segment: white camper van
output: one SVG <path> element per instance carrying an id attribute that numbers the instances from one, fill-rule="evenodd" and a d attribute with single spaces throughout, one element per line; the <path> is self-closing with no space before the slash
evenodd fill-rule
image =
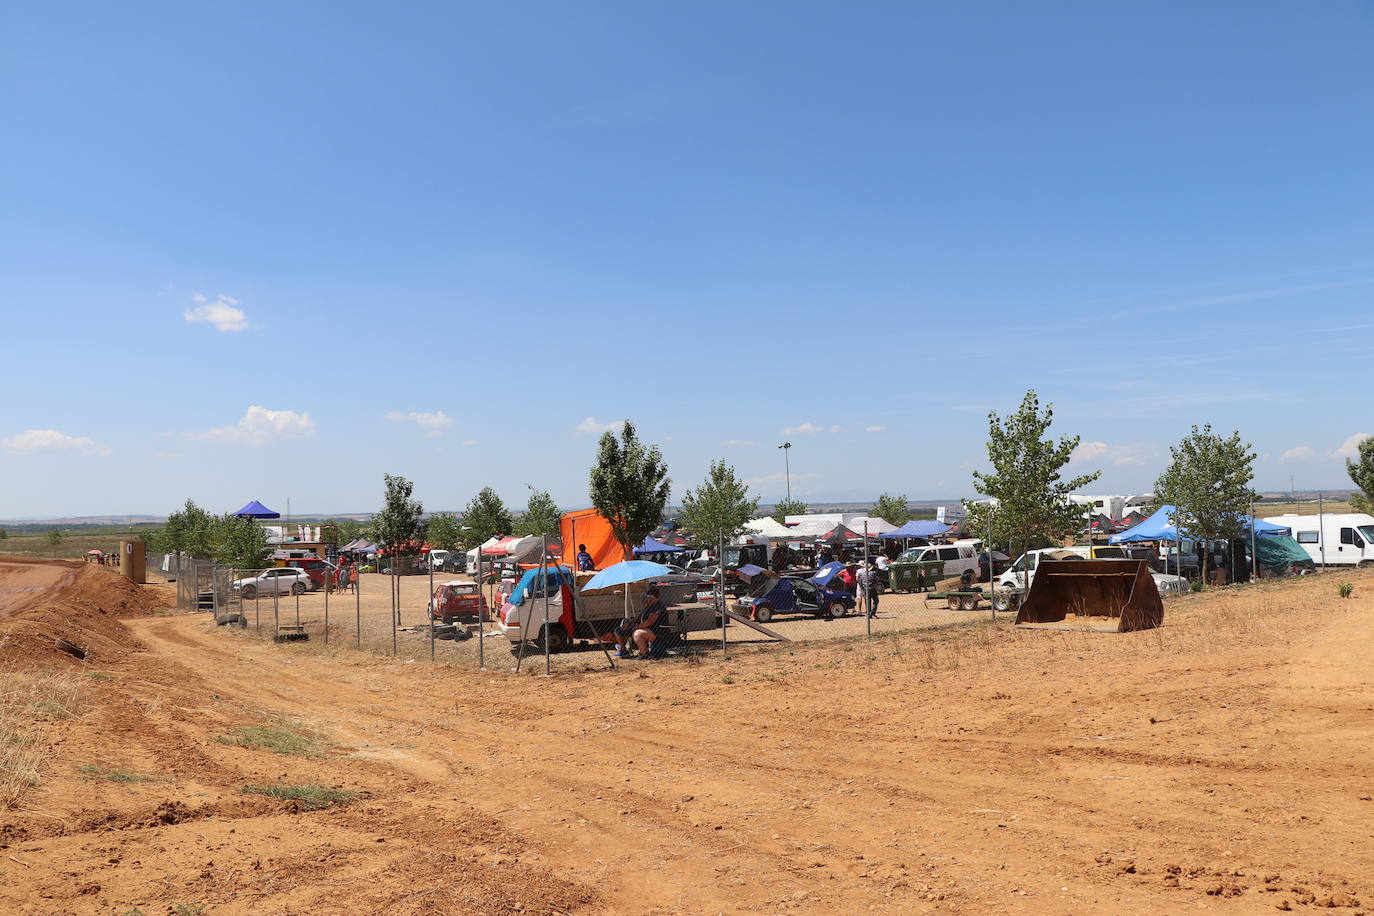
<path id="1" fill-rule="evenodd" d="M 1294 537 L 1319 567 L 1324 563 L 1329 566 L 1374 566 L 1374 518 L 1367 514 L 1330 514 L 1304 515 L 1288 514 L 1266 518 L 1265 521 L 1291 528 Z"/>

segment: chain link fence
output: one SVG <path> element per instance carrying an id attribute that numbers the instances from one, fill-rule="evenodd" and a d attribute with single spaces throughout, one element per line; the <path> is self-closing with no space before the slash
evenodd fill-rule
<path id="1" fill-rule="evenodd" d="M 479 586 L 467 575 L 362 573 L 330 571 L 316 579 L 291 567 L 242 569 L 178 554 L 161 554 L 148 557 L 148 579 L 174 584 L 180 611 L 208 614 L 216 624 L 276 642 L 307 642 L 476 670 L 548 673 L 605 669 L 625 663 L 621 655 L 665 659 L 731 657 L 772 646 L 875 637 L 1012 621 L 1015 615 L 992 609 L 986 599 L 965 592 L 949 595 L 959 584 L 957 577 L 866 576 L 852 586 L 837 579 L 817 585 L 810 571 L 771 575 L 755 581 L 729 573 L 723 593 L 717 580 L 674 577 L 660 586 L 667 612 L 644 653 L 624 619 L 637 620 L 647 603 L 643 582 L 621 587 L 574 599 L 566 613 L 561 602 L 572 590 L 551 571 L 547 591 L 538 579 L 512 612 L 511 593 L 518 580 L 489 577 Z"/>

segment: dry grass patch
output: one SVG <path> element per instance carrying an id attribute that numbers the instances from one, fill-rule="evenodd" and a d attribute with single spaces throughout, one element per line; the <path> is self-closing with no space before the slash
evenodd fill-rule
<path id="1" fill-rule="evenodd" d="M 0 807 L 12 809 L 27 789 L 38 783 L 41 770 L 48 754 L 48 745 L 43 739 L 41 723 L 76 717 L 81 712 L 84 685 L 80 676 L 64 673 L 41 674 L 15 671 L 0 671 Z"/>

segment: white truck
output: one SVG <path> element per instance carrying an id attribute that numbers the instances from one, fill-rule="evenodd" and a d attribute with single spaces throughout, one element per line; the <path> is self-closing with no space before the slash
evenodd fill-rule
<path id="1" fill-rule="evenodd" d="M 545 579 L 539 568 L 526 571 L 499 610 L 497 621 L 499 630 L 514 646 L 522 642 L 533 642 L 541 649 L 546 641 L 551 652 L 560 652 L 570 648 L 577 639 L 597 640 L 624 619 L 626 606 L 623 585 L 612 589 L 599 589 L 594 593 L 585 592 L 577 580 L 590 574 L 574 574 L 565 567 L 549 567 L 547 573 L 547 604 L 545 600 Z M 667 625 L 681 634 L 718 628 L 721 620 L 714 604 L 690 604 L 667 607 Z M 631 618 L 637 617 L 644 606 L 644 583 L 631 583 L 628 606 Z"/>
<path id="2" fill-rule="evenodd" d="M 1360 513 L 1326 513 L 1319 515 L 1306 515 L 1288 514 L 1266 518 L 1265 521 L 1290 528 L 1294 537 L 1319 567 L 1324 563 L 1328 566 L 1374 566 L 1374 517 Z"/>
<path id="3" fill-rule="evenodd" d="M 940 560 L 944 563 L 942 574 L 947 577 L 962 575 L 966 570 L 975 569 L 979 566 L 978 554 L 982 547 L 982 541 L 977 539 L 962 539 L 947 545 L 933 545 L 925 547 L 913 547 L 901 555 L 899 562 L 923 562 Z"/>

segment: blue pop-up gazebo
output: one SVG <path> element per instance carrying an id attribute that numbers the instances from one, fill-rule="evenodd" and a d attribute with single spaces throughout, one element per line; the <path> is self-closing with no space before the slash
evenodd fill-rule
<path id="1" fill-rule="evenodd" d="M 256 500 L 255 499 L 233 514 L 236 516 L 260 519 L 276 519 L 281 517 L 279 513 L 269 509 Z"/>
<path id="2" fill-rule="evenodd" d="M 635 556 L 670 553 L 684 552 L 686 548 L 663 543 L 650 537 L 646 537 L 643 543 L 632 550 Z"/>
<path id="3" fill-rule="evenodd" d="M 1149 517 L 1127 531 L 1114 534 L 1109 537 L 1109 543 L 1114 544 L 1153 541 L 1177 541 L 1179 537 L 1177 527 L 1172 520 L 1172 516 L 1178 510 L 1172 505 L 1163 505 Z M 1253 533 L 1257 536 L 1291 535 L 1291 529 L 1262 520 L 1262 519 L 1243 518 L 1243 530 L 1248 536 L 1253 526 Z"/>

